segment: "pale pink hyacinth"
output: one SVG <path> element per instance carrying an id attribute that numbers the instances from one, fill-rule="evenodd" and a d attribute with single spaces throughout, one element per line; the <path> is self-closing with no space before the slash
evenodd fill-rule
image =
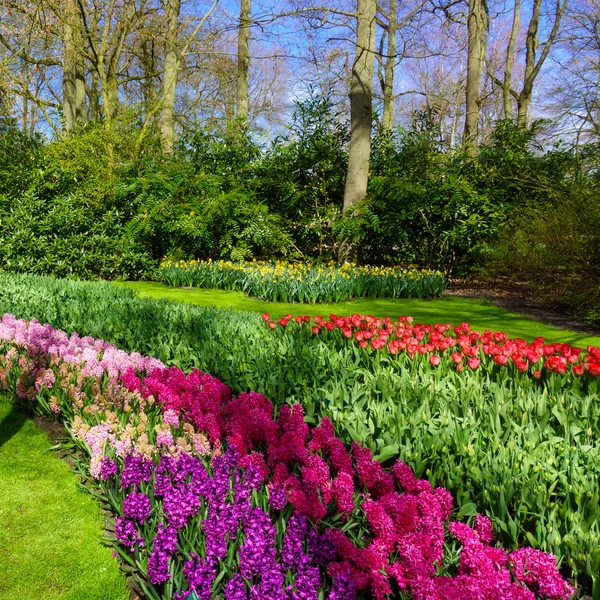
<path id="1" fill-rule="evenodd" d="M 83 365 L 82 373 L 87 376 L 101 377 L 106 373 L 113 377 L 117 377 L 126 371 L 132 368 L 141 373 L 150 374 L 157 368 L 165 368 L 164 364 L 159 360 L 152 357 L 143 356 L 136 352 L 129 354 L 102 340 L 96 340 L 88 336 L 82 337 L 75 333 L 69 336 L 64 332 L 56 329 L 49 325 L 42 325 L 35 319 L 28 321 L 16 317 L 7 313 L 0 320 L 0 340 L 12 342 L 31 347 L 39 351 L 54 354 L 71 364 Z"/>
<path id="2" fill-rule="evenodd" d="M 93 453 L 90 463 L 90 472 L 91 476 L 95 479 L 99 479 L 101 475 L 101 464 L 103 457 L 103 453 Z"/>
<path id="3" fill-rule="evenodd" d="M 46 388 L 48 389 L 52 388 L 56 380 L 54 372 L 50 369 L 40 371 L 37 376 L 34 387 L 38 394 L 42 389 Z"/>
<path id="4" fill-rule="evenodd" d="M 175 428 L 179 428 L 179 417 L 177 411 L 170 409 L 166 409 L 163 414 L 163 419 L 164 423 L 172 426 Z"/>

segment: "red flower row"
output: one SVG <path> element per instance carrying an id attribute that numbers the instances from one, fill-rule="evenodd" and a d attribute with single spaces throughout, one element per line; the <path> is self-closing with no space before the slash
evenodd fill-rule
<path id="1" fill-rule="evenodd" d="M 288 327 L 291 322 L 296 324 L 296 328 L 310 327 L 314 336 L 326 331 L 339 331 L 345 339 L 352 339 L 364 349 L 384 350 L 393 355 L 403 353 L 412 360 L 418 355 L 427 355 L 433 368 L 441 365 L 441 357 L 449 355 L 458 372 L 463 371 L 465 365 L 473 371 L 480 367 L 482 358 L 487 357 L 496 365 L 503 367 L 513 364 L 519 372 L 524 373 L 532 369 L 534 377 L 540 378 L 543 370 L 563 374 L 569 371 L 579 377 L 587 373 L 595 377 L 600 376 L 600 348 L 588 346 L 586 351 L 565 343 L 546 344 L 544 338 L 539 337 L 529 343 L 519 338 L 512 339 L 505 333 L 487 330 L 482 333 L 471 329 L 470 325 L 464 322 L 452 328 L 449 324 L 426 325 L 413 323 L 412 317 L 400 317 L 395 321 L 388 317 L 382 319 L 365 315 L 339 316 L 332 314 L 328 320 L 316 315 L 313 319 L 305 315 L 293 317 L 290 313 L 276 322 L 266 313 L 261 316 L 271 329 Z"/>

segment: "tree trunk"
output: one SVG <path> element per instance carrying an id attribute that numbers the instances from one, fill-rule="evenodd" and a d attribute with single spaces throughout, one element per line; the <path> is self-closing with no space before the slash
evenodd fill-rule
<path id="1" fill-rule="evenodd" d="M 242 121 L 246 122 L 248 118 L 249 102 L 249 84 L 248 80 L 250 59 L 249 46 L 251 15 L 251 0 L 241 0 L 240 10 L 237 57 L 237 85 L 236 108 L 236 117 Z"/>
<path id="2" fill-rule="evenodd" d="M 532 16 L 529 25 L 526 38 L 526 53 L 524 79 L 524 84 L 518 99 L 517 104 L 518 111 L 517 118 L 518 127 L 525 127 L 528 125 L 530 104 L 533 91 L 533 79 L 532 75 L 534 71 L 536 60 L 536 55 L 539 44 L 539 22 L 541 7 L 541 0 L 534 0 Z"/>
<path id="3" fill-rule="evenodd" d="M 343 209 L 346 213 L 351 207 L 365 197 L 367 188 L 371 142 L 372 112 L 372 84 L 374 65 L 376 34 L 376 0 L 358 0 L 357 21 L 357 33 L 356 54 L 352 71 L 352 81 L 350 93 L 351 115 L 351 132 L 348 161 L 348 166 L 343 203 Z"/>
<path id="4" fill-rule="evenodd" d="M 512 106 L 511 88 L 512 82 L 512 73 L 514 62 L 514 55 L 516 42 L 520 20 L 520 0 L 515 0 L 514 8 L 513 21 L 507 50 L 503 84 L 502 88 L 504 115 L 506 119 L 513 119 Z"/>
<path id="5" fill-rule="evenodd" d="M 66 0 L 63 29 L 64 56 L 63 63 L 63 128 L 66 133 L 73 131 L 76 127 L 84 124 L 87 120 L 86 95 L 85 87 L 84 58 L 82 52 L 83 43 L 80 20 L 78 14 L 76 0 Z"/>
<path id="6" fill-rule="evenodd" d="M 488 24 L 488 9 L 486 0 L 470 0 L 468 19 L 468 53 L 467 68 L 465 126 L 463 140 L 466 147 L 475 152 L 478 144 L 478 128 L 480 105 L 480 99 L 483 68 L 486 50 L 486 35 Z"/>
<path id="7" fill-rule="evenodd" d="M 86 89 L 85 74 L 85 68 L 83 50 L 83 44 L 82 25 L 80 19 L 76 17 L 73 24 L 73 39 L 76 51 L 75 62 L 75 116 L 77 125 L 82 126 L 87 122 Z"/>
<path id="8" fill-rule="evenodd" d="M 527 30 L 525 64 L 523 83 L 521 90 L 518 94 L 510 88 L 510 94 L 517 99 L 517 123 L 519 127 L 527 127 L 529 122 L 529 115 L 534 83 L 556 39 L 562 18 L 569 4 L 569 0 L 556 0 L 553 28 L 549 34 L 538 59 L 537 54 L 540 46 L 539 39 L 539 24 L 542 0 L 534 0 L 532 16 Z"/>
<path id="9" fill-rule="evenodd" d="M 90 119 L 95 120 L 100 119 L 102 111 L 101 110 L 99 83 L 98 75 L 96 70 L 92 69 L 90 76 L 90 85 L 87 91 Z"/>
<path id="10" fill-rule="evenodd" d="M 76 108 L 77 100 L 77 86 L 76 82 L 77 78 L 77 51 L 74 34 L 74 19 L 76 12 L 76 8 L 74 0 L 65 0 L 65 16 L 63 26 L 63 43 L 64 49 L 62 74 L 63 78 L 63 96 L 62 100 L 63 118 L 63 130 L 66 134 L 72 132 L 75 128 L 77 120 Z"/>
<path id="11" fill-rule="evenodd" d="M 143 97 L 144 111 L 146 116 L 150 113 L 156 104 L 157 98 L 156 88 L 154 79 L 156 70 L 155 57 L 155 49 L 153 40 L 147 39 L 142 42 L 141 49 L 141 60 L 144 77 L 142 89 L 143 89 Z"/>
<path id="12" fill-rule="evenodd" d="M 387 133 L 391 132 L 393 125 L 393 105 L 394 97 L 393 93 L 394 81 L 394 69 L 396 57 L 397 17 L 397 0 L 390 0 L 390 12 L 388 22 L 387 33 L 388 37 L 387 42 L 387 54 L 384 64 L 383 114 L 382 115 L 382 130 Z"/>
<path id="13" fill-rule="evenodd" d="M 167 24 L 166 25 L 164 69 L 163 82 L 163 102 L 160 120 L 160 135 L 162 151 L 167 155 L 172 154 L 174 143 L 174 114 L 178 68 L 177 44 L 180 9 L 180 0 L 167 0 L 166 13 Z"/>

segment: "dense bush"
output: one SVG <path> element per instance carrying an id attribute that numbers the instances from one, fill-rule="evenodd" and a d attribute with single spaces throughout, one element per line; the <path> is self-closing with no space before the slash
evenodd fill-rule
<path id="1" fill-rule="evenodd" d="M 8 312 L 27 319 L 34 317 L 70 332 L 106 339 L 129 351 L 137 351 L 189 370 L 197 366 L 226 382 L 235 393 L 256 389 L 280 406 L 287 402 L 303 404 L 308 423 L 316 423 L 324 414 L 332 418 L 338 435 L 345 441 L 361 440 L 382 460 L 398 455 L 415 469 L 417 476 L 424 476 L 452 491 L 465 512 L 473 502 L 492 518 L 507 545 L 530 544 L 561 556 L 574 571 L 596 577 L 600 566 L 600 512 L 598 490 L 600 445 L 598 379 L 546 372 L 537 380 L 532 372 L 520 374 L 515 368 L 499 367 L 489 356 L 476 371 L 433 368 L 428 358 L 415 351 L 416 359 L 382 350 L 374 352 L 349 343 L 339 330 L 316 336 L 307 328 L 301 336 L 285 328 L 269 329 L 259 315 L 201 308 L 163 301 L 137 300 L 131 291 L 104 284 L 59 281 L 51 278 L 0 275 L 0 313 Z M 552 354 L 564 348 L 552 348 Z"/>
<path id="2" fill-rule="evenodd" d="M 503 232 L 486 252 L 483 269 L 489 275 L 495 276 L 499 274 L 531 283 L 537 296 L 551 306 L 565 309 L 591 324 L 600 325 L 600 204 L 597 199 L 600 188 L 597 169 L 599 149 L 591 144 L 578 157 L 573 152 L 559 146 L 544 153 L 534 153 L 536 128 L 524 133 L 507 123 L 503 123 L 497 130 L 491 145 L 483 149 L 479 159 L 479 168 L 487 177 L 487 193 L 509 206 L 508 219 Z"/>
<path id="3" fill-rule="evenodd" d="M 323 260 L 337 259 L 338 240 L 337 226 L 341 216 L 347 161 L 347 147 L 349 140 L 348 124 L 336 114 L 330 101 L 326 98 L 312 96 L 297 104 L 287 135 L 278 138 L 255 167 L 253 179 L 249 183 L 258 195 L 269 207 L 272 212 L 281 215 L 288 230 L 292 234 L 295 247 L 301 254 Z"/>

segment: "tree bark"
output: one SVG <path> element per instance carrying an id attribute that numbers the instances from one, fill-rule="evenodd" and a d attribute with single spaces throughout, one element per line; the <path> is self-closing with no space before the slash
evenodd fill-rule
<path id="1" fill-rule="evenodd" d="M 172 154 L 174 143 L 174 113 L 177 79 L 179 65 L 177 48 L 180 6 L 180 0 L 167 0 L 166 13 L 167 22 L 166 27 L 163 85 L 163 101 L 160 119 L 160 135 L 162 151 L 167 155 Z"/>
<path id="2" fill-rule="evenodd" d="M 87 118 L 84 64 L 82 49 L 83 42 L 80 22 L 78 16 L 78 8 L 75 0 L 66 0 L 64 17 L 63 30 L 64 57 L 63 62 L 63 131 L 69 133 L 86 122 Z"/>
<path id="3" fill-rule="evenodd" d="M 157 96 L 155 82 L 154 80 L 156 71 L 155 56 L 155 50 L 154 41 L 150 39 L 145 39 L 141 45 L 141 60 L 144 77 L 142 86 L 144 110 L 145 116 L 149 114 L 157 101 Z"/>
<path id="4" fill-rule="evenodd" d="M 393 92 L 394 82 L 394 69 L 396 57 L 397 31 L 397 0 L 390 0 L 390 12 L 388 20 L 387 35 L 387 54 L 384 64 L 384 78 L 383 101 L 382 126 L 382 130 L 387 133 L 391 132 L 393 125 L 393 106 L 394 96 Z"/>
<path id="5" fill-rule="evenodd" d="M 251 15 L 251 0 L 240 0 L 240 11 L 238 41 L 237 54 L 237 85 L 236 108 L 236 117 L 242 121 L 246 122 L 248 118 L 249 104 L 249 67 L 250 59 L 249 46 Z"/>
<path id="6" fill-rule="evenodd" d="M 529 116 L 529 111 L 533 89 L 533 79 L 532 75 L 534 71 L 536 59 L 536 55 L 539 44 L 539 21 L 541 9 L 541 0 L 534 0 L 532 16 L 529 25 L 526 38 L 526 53 L 524 79 L 523 87 L 517 101 L 517 122 L 520 127 L 527 127 Z"/>
<path id="7" fill-rule="evenodd" d="M 488 9 L 486 0 L 470 0 L 468 19 L 468 53 L 467 68 L 465 126 L 463 140 L 466 147 L 472 151 L 476 151 L 478 143 L 478 131 L 481 89 L 484 62 L 486 50 L 486 36 L 488 25 Z"/>
<path id="8" fill-rule="evenodd" d="M 514 64 L 514 57 L 516 42 L 520 20 L 520 6 L 521 0 L 515 0 L 512 26 L 507 50 L 503 84 L 502 88 L 503 98 L 503 103 L 504 115 L 506 119 L 513 119 L 512 106 L 512 97 L 511 93 L 512 77 L 512 72 Z"/>
<path id="9" fill-rule="evenodd" d="M 74 37 L 74 26 L 73 28 L 76 7 L 73 0 L 66 0 L 65 5 L 65 11 L 63 27 L 63 43 L 64 49 L 62 74 L 63 78 L 63 95 L 62 99 L 63 119 L 63 131 L 68 134 L 75 129 L 77 118 L 76 109 L 77 87 L 76 83 L 77 77 L 77 60 L 76 56 L 77 50 Z"/>
<path id="10" fill-rule="evenodd" d="M 371 141 L 372 115 L 372 81 L 373 77 L 376 35 L 376 0 L 358 0 L 357 19 L 357 31 L 356 54 L 352 71 L 352 81 L 350 93 L 351 115 L 351 134 L 349 147 L 348 166 L 343 203 L 343 209 L 345 213 L 355 204 L 366 196 L 369 168 Z"/>

